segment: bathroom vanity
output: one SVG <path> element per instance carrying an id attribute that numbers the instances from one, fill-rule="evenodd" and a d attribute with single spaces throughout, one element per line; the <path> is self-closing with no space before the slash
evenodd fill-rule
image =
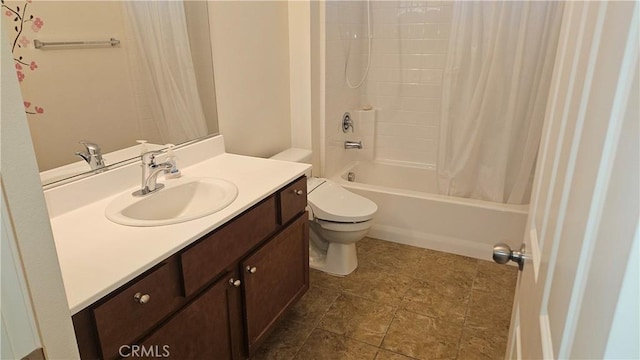
<path id="1" fill-rule="evenodd" d="M 64 281 L 81 356 L 85 359 L 145 358 L 164 357 L 179 359 L 241 359 L 250 357 L 264 340 L 278 320 L 307 291 L 309 284 L 308 247 L 308 225 L 306 207 L 306 165 L 226 154 L 217 146 L 218 154 L 202 161 L 195 161 L 182 169 L 185 176 L 213 176 L 227 179 L 238 186 L 238 197 L 230 205 L 216 213 L 195 220 L 166 226 L 136 227 L 114 224 L 104 217 L 104 208 L 115 195 L 99 198 L 87 189 L 109 179 L 85 179 L 93 184 L 77 184 L 74 190 L 85 194 L 84 206 L 65 209 L 59 201 L 73 193 L 68 187 L 46 195 Z M 198 158 L 200 151 L 185 149 L 178 158 L 188 158 L 191 150 Z M 207 153 L 216 153 L 214 145 Z"/>

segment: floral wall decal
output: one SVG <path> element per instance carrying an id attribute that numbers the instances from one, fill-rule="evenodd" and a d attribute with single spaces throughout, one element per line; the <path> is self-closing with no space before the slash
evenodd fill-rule
<path id="1" fill-rule="evenodd" d="M 18 5 L 11 7 L 6 4 L 4 0 L 0 0 L 5 16 L 13 19 L 15 35 L 12 42 L 12 51 L 14 58 L 15 66 L 19 82 L 23 82 L 26 78 L 27 70 L 33 72 L 38 68 L 38 64 L 34 61 L 30 61 L 26 59 L 20 54 L 22 49 L 28 48 L 30 41 L 28 37 L 24 34 L 25 26 L 30 24 L 31 31 L 35 32 L 39 32 L 44 25 L 44 21 L 39 17 L 37 17 L 32 14 L 27 15 L 27 7 L 33 0 L 26 0 L 22 6 Z M 35 115 L 44 113 L 44 108 L 37 106 L 31 107 L 31 102 L 24 100 L 25 113 Z"/>

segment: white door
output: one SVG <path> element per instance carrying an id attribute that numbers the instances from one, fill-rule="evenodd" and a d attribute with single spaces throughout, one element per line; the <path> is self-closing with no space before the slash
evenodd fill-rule
<path id="1" fill-rule="evenodd" d="M 40 340 L 33 314 L 31 302 L 22 270 L 19 254 L 17 249 L 10 217 L 3 195 L 4 189 L 0 188 L 0 243 L 0 279 L 0 301 L 2 305 L 0 309 L 1 328 L 0 339 L 0 359 L 20 359 L 28 355 L 41 346 Z"/>
<path id="2" fill-rule="evenodd" d="M 613 320 L 625 274 L 637 278 L 637 270 L 627 269 L 633 242 L 637 241 L 639 188 L 638 121 L 638 2 L 566 2 L 563 22 L 538 161 L 524 243 L 526 257 L 523 270 L 518 279 L 507 357 L 520 359 L 603 358 L 612 353 L 606 347 L 612 343 Z M 617 354 L 631 358 L 638 358 L 638 332 L 636 324 L 634 342 Z"/>

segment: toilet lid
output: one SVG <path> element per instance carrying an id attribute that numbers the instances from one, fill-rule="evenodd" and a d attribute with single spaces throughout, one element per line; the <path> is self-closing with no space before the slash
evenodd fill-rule
<path id="1" fill-rule="evenodd" d="M 308 204 L 312 209 L 315 217 L 321 220 L 348 223 L 360 222 L 372 219 L 377 210 L 377 206 L 373 201 L 349 191 L 332 181 L 323 179 L 325 181 L 314 189 L 308 193 Z"/>

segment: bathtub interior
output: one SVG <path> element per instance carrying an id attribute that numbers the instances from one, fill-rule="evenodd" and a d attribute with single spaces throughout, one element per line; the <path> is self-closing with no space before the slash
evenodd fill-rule
<path id="1" fill-rule="evenodd" d="M 370 162 L 357 162 L 349 166 L 347 171 L 342 171 L 342 178 L 348 181 L 348 174 L 351 173 L 355 175 L 354 182 L 391 188 L 400 189 L 428 193 L 437 193 L 437 180 L 435 170 L 433 166 L 402 165 L 397 163 L 380 161 L 372 161 Z"/>

